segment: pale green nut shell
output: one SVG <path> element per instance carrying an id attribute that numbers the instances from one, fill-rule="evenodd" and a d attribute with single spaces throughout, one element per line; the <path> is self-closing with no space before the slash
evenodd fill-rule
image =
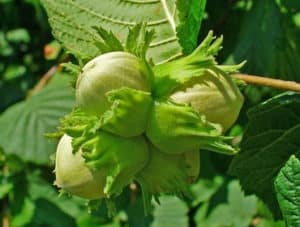
<path id="1" fill-rule="evenodd" d="M 76 103 L 81 109 L 91 114 L 100 115 L 110 108 L 111 104 L 107 99 L 106 94 L 107 92 L 124 87 L 127 87 L 148 92 L 151 88 L 151 74 L 149 69 L 144 62 L 134 55 L 126 52 L 121 52 L 111 52 L 103 54 L 89 61 L 83 68 L 78 78 L 76 85 Z"/>
<path id="2" fill-rule="evenodd" d="M 105 183 L 105 178 L 106 174 L 102 171 L 92 172 L 85 164 L 84 158 L 80 155 L 83 153 L 79 151 L 74 154 L 72 152 L 72 138 L 66 134 L 60 139 L 57 147 L 55 167 L 55 173 L 56 179 L 54 184 L 56 185 L 65 191 L 77 196 L 90 200 L 97 199 L 105 197 L 103 190 Z"/>
<path id="3" fill-rule="evenodd" d="M 236 120 L 243 104 L 244 99 L 242 95 L 236 85 L 230 77 L 230 75 L 222 74 L 207 73 L 196 84 L 188 88 L 184 91 L 177 91 L 170 96 L 171 100 L 177 103 L 185 104 L 189 104 L 198 112 L 205 115 L 207 120 L 211 122 L 220 124 L 224 132 L 231 127 Z"/>

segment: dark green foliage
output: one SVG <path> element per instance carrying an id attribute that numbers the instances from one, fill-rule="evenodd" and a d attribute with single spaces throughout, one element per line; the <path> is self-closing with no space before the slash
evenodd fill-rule
<path id="1" fill-rule="evenodd" d="M 22 99 L 26 96 L 26 93 L 48 69 L 52 63 L 50 62 L 44 61 L 43 52 L 43 48 L 52 38 L 50 35 L 50 29 L 47 22 L 47 18 L 45 13 L 38 1 L 33 0 L 29 1 L 24 1 L 11 0 L 7 1 L 0 1 L 0 13 L 1 17 L 0 24 L 0 101 L 0 111 L 2 111 L 11 104 Z"/>
<path id="2" fill-rule="evenodd" d="M 247 126 L 241 146 L 241 153 L 234 157 L 229 170 L 229 173 L 239 178 L 243 188 L 247 194 L 256 194 L 267 203 L 277 217 L 281 217 L 273 186 L 273 182 L 280 169 L 292 154 L 299 155 L 300 149 L 300 142 L 299 138 L 300 134 L 300 94 L 287 93 L 274 98 L 250 110 L 248 114 L 249 118 L 249 122 Z"/>
<path id="3" fill-rule="evenodd" d="M 197 46 L 197 39 L 198 33 L 200 29 L 201 22 L 203 19 L 203 15 L 205 10 L 206 0 L 200 0 L 202 1 L 194 0 L 177 0 L 176 5 L 179 10 L 179 16 L 181 23 L 177 25 L 177 29 L 176 27 L 178 38 L 179 36 L 179 41 L 183 49 L 183 54 L 188 54 L 192 52 Z"/>
<path id="4" fill-rule="evenodd" d="M 45 137 L 45 133 L 54 132 L 59 121 L 59 117 L 63 116 L 70 111 L 74 103 L 74 96 L 70 87 L 68 77 L 66 74 L 57 74 L 52 80 L 50 84 L 39 92 L 31 97 L 27 100 L 14 105 L 5 111 L 0 117 L 0 128 L 5 129 L 0 131 L 0 142 L 1 146 L 5 147 L 5 152 L 11 154 L 16 154 L 23 160 L 39 164 L 50 165 L 49 156 L 55 151 L 56 141 L 52 141 Z"/>
<path id="5" fill-rule="evenodd" d="M 275 188 L 277 195 L 278 201 L 285 220 L 287 226 L 296 226 L 300 225 L 300 202 L 299 198 L 300 190 L 300 164 L 299 159 L 292 155 L 285 165 L 280 171 L 275 181 Z"/>
<path id="6" fill-rule="evenodd" d="M 236 34 L 238 37 L 235 47 L 231 55 L 229 56 L 228 61 L 240 62 L 242 60 L 247 59 L 248 63 L 243 70 L 248 73 L 259 75 L 263 75 L 288 80 L 300 81 L 300 40 L 299 31 L 292 22 L 290 16 L 281 13 L 280 6 L 276 4 L 276 1 L 270 0 L 262 0 L 260 1 L 253 1 L 253 4 L 250 10 L 244 14 L 241 30 Z"/>

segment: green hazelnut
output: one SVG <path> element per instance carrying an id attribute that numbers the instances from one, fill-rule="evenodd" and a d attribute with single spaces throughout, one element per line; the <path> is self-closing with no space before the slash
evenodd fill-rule
<path id="1" fill-rule="evenodd" d="M 174 93 L 170 96 L 171 100 L 177 103 L 188 104 L 192 106 L 197 112 L 205 115 L 207 120 L 211 122 L 216 123 L 221 125 L 224 131 L 230 128 L 236 120 L 243 104 L 244 98 L 235 84 L 228 74 L 221 74 L 208 71 L 206 74 L 201 77 L 201 80 L 199 80 L 194 84 L 183 91 L 178 91 Z"/>
<path id="2" fill-rule="evenodd" d="M 102 114 L 111 107 L 111 103 L 107 98 L 107 93 L 111 91 L 125 87 L 148 92 L 151 88 L 151 73 L 149 67 L 140 59 L 134 55 L 126 52 L 111 52 L 103 54 L 91 60 L 83 67 L 76 84 L 76 100 L 77 104 L 80 108 L 88 113 L 98 115 Z"/>
<path id="3" fill-rule="evenodd" d="M 55 185 L 67 192 L 90 200 L 97 199 L 105 197 L 103 190 L 105 183 L 105 176 L 106 174 L 102 171 L 91 171 L 85 164 L 84 158 L 81 156 L 82 152 L 80 150 L 74 154 L 71 143 L 72 142 L 72 138 L 66 134 L 60 139 L 57 147 L 55 167 L 55 177 L 56 175 Z"/>

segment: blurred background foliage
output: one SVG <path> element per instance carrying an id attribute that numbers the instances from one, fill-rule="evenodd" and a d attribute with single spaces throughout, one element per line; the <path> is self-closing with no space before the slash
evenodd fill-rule
<path id="1" fill-rule="evenodd" d="M 53 185 L 53 158 L 49 158 L 55 151 L 55 142 L 44 137 L 44 133 L 54 131 L 60 117 L 69 111 L 73 104 L 73 93 L 69 85 L 70 80 L 67 74 L 54 68 L 67 57 L 52 36 L 45 12 L 38 0 L 0 0 L 0 113 L 0 198 L 1 220 L 3 226 L 110 226 L 132 226 L 136 227 L 149 226 L 165 227 L 206 226 L 211 227 L 231 226 L 236 227 L 257 226 L 261 227 L 284 226 L 282 220 L 274 221 L 273 216 L 264 203 L 255 196 L 244 196 L 238 181 L 226 174 L 231 158 L 213 154 L 205 151 L 201 152 L 201 175 L 197 183 L 190 188 L 195 196 L 192 200 L 183 201 L 171 196 L 164 196 L 161 200 L 161 205 L 155 206 L 153 216 L 144 218 L 139 187 L 133 184 L 120 197 L 117 217 L 109 218 L 104 206 L 92 203 L 86 207 L 86 201 L 66 195 L 58 196 L 57 190 Z M 300 1 L 293 0 L 209 0 L 206 5 L 205 18 L 200 28 L 199 41 L 212 29 L 217 35 L 224 35 L 223 50 L 217 60 L 221 63 L 238 63 L 245 59 L 249 60 L 241 72 L 289 80 L 300 81 Z M 247 122 L 245 110 L 281 92 L 273 89 L 251 86 L 241 87 L 246 98 L 244 107 L 237 123 L 228 133 L 237 137 L 238 144 Z M 51 69 L 57 71 L 46 88 L 40 89 L 43 85 L 43 80 L 49 76 L 47 72 Z M 23 121 L 29 122 L 26 127 L 22 127 L 17 122 Z M 20 137 L 23 133 L 28 136 L 25 142 Z M 32 125 L 30 119 L 38 124 Z"/>
<path id="2" fill-rule="evenodd" d="M 53 63 L 46 61 L 43 55 L 43 50 L 45 45 L 52 40 L 50 28 L 47 22 L 47 19 L 43 9 L 38 0 L 26 0 L 22 1 L 6 0 L 0 0 L 0 13 L 1 17 L 0 24 L 0 77 L 1 78 L 0 85 L 1 96 L 0 109 L 2 111 L 10 105 L 25 98 L 28 91 L 48 69 Z"/>

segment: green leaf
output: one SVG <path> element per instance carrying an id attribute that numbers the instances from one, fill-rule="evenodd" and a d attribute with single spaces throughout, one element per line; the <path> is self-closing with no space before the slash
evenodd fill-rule
<path id="1" fill-rule="evenodd" d="M 195 223 L 200 223 L 200 224 L 196 226 L 200 226 L 204 223 L 205 223 L 207 212 L 208 214 L 209 204 L 210 206 L 209 202 L 204 202 L 197 210 L 195 214 L 194 219 Z"/>
<path id="2" fill-rule="evenodd" d="M 221 226 L 242 227 L 248 227 L 251 223 L 252 219 L 256 212 L 257 198 L 254 196 L 244 196 L 238 181 L 233 181 L 228 184 L 228 203 L 219 204 L 216 208 L 215 207 L 209 215 L 207 219 L 198 219 L 201 221 L 196 223 L 198 227 L 203 226 L 217 227 Z"/>
<path id="3" fill-rule="evenodd" d="M 24 43 L 29 43 L 30 41 L 30 37 L 29 33 L 26 29 L 22 28 L 18 28 L 18 29 L 11 30 L 6 33 L 6 37 L 9 42 L 19 43 L 23 42 Z"/>
<path id="4" fill-rule="evenodd" d="M 5 182 L 1 181 L 0 190 L 0 199 L 2 199 L 12 190 L 13 186 L 14 185 L 10 182 Z"/>
<path id="5" fill-rule="evenodd" d="M 23 205 L 20 211 L 16 214 L 15 213 L 11 221 L 11 226 L 17 227 L 21 227 L 24 226 L 30 222 L 34 214 L 36 208 L 34 202 L 27 198 L 24 201 Z"/>
<path id="6" fill-rule="evenodd" d="M 300 2 L 297 0 L 282 0 L 278 1 L 280 2 L 282 6 L 283 6 L 288 10 L 294 12 L 299 12 L 300 8 Z"/>
<path id="7" fill-rule="evenodd" d="M 183 49 L 189 50 L 197 41 L 198 28 L 194 29 L 200 22 L 203 16 L 204 0 L 198 1 L 190 1 L 189 8 L 185 8 L 183 1 L 178 1 L 178 8 L 176 7 L 175 0 L 168 1 L 164 0 L 128 0 L 124 1 L 118 0 L 114 1 L 106 0 L 102 0 L 100 5 L 97 1 L 47 0 L 43 0 L 42 2 L 48 14 L 50 23 L 52 27 L 54 36 L 61 42 L 66 49 L 80 58 L 90 59 L 100 54 L 94 43 L 96 32 L 93 28 L 95 26 L 100 26 L 107 30 L 111 30 L 123 44 L 128 34 L 128 28 L 133 26 L 138 23 L 143 22 L 147 23 L 148 27 L 155 30 L 156 35 L 151 43 L 148 57 L 152 58 L 155 63 L 159 63 L 167 61 L 182 55 L 182 49 L 180 43 L 182 43 Z M 176 28 L 179 24 L 178 40 Z M 185 42 L 181 40 L 190 40 Z"/>
<path id="8" fill-rule="evenodd" d="M 44 171 L 36 170 L 27 175 L 29 183 L 28 188 L 28 197 L 39 205 L 40 201 L 45 201 L 53 207 L 53 212 L 61 213 L 59 214 L 65 217 L 62 219 L 73 219 L 72 223 L 74 224 L 73 226 L 87 227 L 94 226 L 103 226 L 109 220 L 106 216 L 106 210 L 101 207 L 96 210 L 91 210 L 87 205 L 87 201 L 79 197 L 74 196 L 72 197 L 66 194 L 60 194 L 54 186 L 43 178 Z M 47 216 L 42 215 L 42 220 L 40 220 L 40 212 L 36 210 L 33 220 L 30 222 L 34 223 L 38 221 L 46 221 L 43 219 Z M 48 215 L 54 215 L 49 218 L 56 218 L 55 214 L 50 214 Z M 58 226 L 53 224 L 48 226 Z M 75 226 L 74 221 L 77 221 Z M 61 220 L 62 222 L 67 220 Z M 33 225 L 27 225 L 30 227 Z"/>
<path id="9" fill-rule="evenodd" d="M 148 121 L 148 117 L 152 104 L 152 98 L 150 93 L 129 88 L 124 87 L 124 88 L 113 90 L 107 93 L 108 100 L 112 103 L 111 107 L 108 111 L 104 112 L 100 119 L 101 123 L 99 127 L 106 131 L 126 138 L 141 135 L 146 129 Z"/>
<path id="10" fill-rule="evenodd" d="M 50 164 L 49 157 L 55 150 L 56 142 L 45 137 L 45 133 L 53 132 L 58 124 L 60 118 L 68 112 L 70 111 L 74 103 L 74 97 L 72 90 L 69 85 L 69 79 L 67 75 L 63 74 L 57 74 L 52 80 L 49 85 L 36 94 L 24 101 L 16 104 L 7 109 L 0 117 L 0 128 L 5 129 L 0 131 L 0 146 L 4 148 L 4 152 L 8 154 L 15 154 L 23 160 L 35 163 L 48 165 Z"/>
<path id="11" fill-rule="evenodd" d="M 12 55 L 14 51 L 12 46 L 10 45 L 5 36 L 5 33 L 1 31 L 0 34 L 0 45 L 1 47 L 0 52 L 0 56 L 2 56 L 6 57 Z"/>
<path id="12" fill-rule="evenodd" d="M 275 189 L 278 201 L 285 221 L 287 226 L 300 226 L 300 161 L 293 154 L 289 159 L 285 165 L 280 171 L 275 180 Z"/>
<path id="13" fill-rule="evenodd" d="M 243 137 L 241 145 L 241 151 L 233 160 L 230 166 L 229 173 L 239 178 L 242 186 L 247 194 L 256 194 L 265 202 L 274 213 L 277 218 L 281 216 L 273 186 L 273 182 L 274 178 L 278 173 L 281 168 L 292 154 L 299 154 L 300 148 L 300 143 L 299 139 L 300 133 L 300 94 L 289 92 L 273 98 L 259 105 L 248 112 L 249 123 Z"/>
<path id="14" fill-rule="evenodd" d="M 65 213 L 56 206 L 56 205 L 45 199 L 40 199 L 35 200 L 35 208 L 36 208 L 32 219 L 28 226 L 36 227 L 41 226 L 59 226 L 72 227 L 76 226 L 76 224 L 75 219 L 71 216 Z"/>
<path id="15" fill-rule="evenodd" d="M 129 226 L 136 227 L 134 226 L 141 227 L 149 227 L 150 223 L 153 221 L 153 217 L 152 214 L 147 216 L 145 214 L 143 197 L 142 196 L 138 196 L 133 200 L 129 199 L 128 194 L 126 196 L 127 200 L 128 198 L 126 206 L 124 210 L 127 213 L 123 214 L 123 219 L 127 220 L 128 226 Z M 117 226 L 120 227 L 120 225 Z"/>
<path id="16" fill-rule="evenodd" d="M 284 221 L 274 221 L 262 218 L 260 219 L 259 220 L 258 226 L 257 224 L 256 227 L 286 227 L 286 224 L 285 226 Z"/>
<path id="17" fill-rule="evenodd" d="M 233 154 L 237 152 L 234 148 L 224 142 L 228 138 L 221 136 L 221 126 L 206 121 L 205 116 L 199 114 L 193 110 L 193 108 L 187 105 L 181 105 L 173 103 L 169 101 L 156 101 L 149 118 L 148 127 L 146 131 L 146 134 L 150 141 L 162 151 L 171 154 L 177 154 L 189 151 L 196 151 L 200 149 L 205 149 L 221 153 L 229 154 Z"/>
<path id="18" fill-rule="evenodd" d="M 53 211 L 58 213 L 65 217 L 62 219 L 75 219 L 72 221 L 73 225 L 76 220 L 76 226 L 84 227 L 97 226 L 103 226 L 108 220 L 106 216 L 105 212 L 99 214 L 94 211 L 91 213 L 89 208 L 87 205 L 86 200 L 79 197 L 72 197 L 66 194 L 59 194 L 56 188 L 42 177 L 44 172 L 36 170 L 27 175 L 29 183 L 28 188 L 28 197 L 35 202 L 36 200 L 39 207 L 40 201 L 45 201 L 53 207 Z M 32 223 L 39 221 L 43 222 L 45 217 L 42 213 L 42 220 L 40 220 L 41 215 L 39 211 L 36 211 L 32 221 Z M 51 214 L 52 216 L 50 218 L 56 217 L 55 214 Z M 57 226 L 53 224 L 49 226 Z M 30 227 L 33 226 L 29 224 Z M 99 212 L 99 209 L 96 210 Z M 65 220 L 61 220 L 62 222 Z"/>
<path id="19" fill-rule="evenodd" d="M 227 62 L 239 62 L 246 59 L 248 63 L 244 66 L 243 72 L 259 75 L 264 75 L 289 80 L 300 81 L 299 70 L 300 72 L 300 46 L 299 31 L 288 16 L 281 13 L 280 9 L 275 0 L 261 0 L 259 1 L 254 1 L 251 9 L 244 15 L 240 33 L 238 34 L 237 43 L 232 55 L 228 58 Z"/>
<path id="20" fill-rule="evenodd" d="M 176 8 L 177 6 L 179 12 L 178 15 L 180 23 L 178 24 L 176 28 L 179 41 L 183 49 L 183 53 L 185 54 L 189 54 L 190 53 L 194 50 L 197 45 L 198 33 L 200 29 L 201 22 L 203 17 L 206 3 L 206 0 L 177 0 L 176 3 Z"/>
<path id="21" fill-rule="evenodd" d="M 173 226 L 187 227 L 189 226 L 187 212 L 188 214 L 188 208 L 186 204 L 181 200 L 176 197 L 172 196 L 164 196 L 159 198 L 160 201 L 160 205 L 157 205 L 154 210 L 153 217 L 154 215 L 154 220 L 151 226 L 152 227 L 175 227 Z"/>
<path id="22" fill-rule="evenodd" d="M 75 198 L 64 195 L 59 196 L 59 193 L 56 188 L 47 181 L 41 177 L 42 173 L 38 171 L 35 171 L 27 175 L 28 181 L 29 182 L 28 189 L 28 194 L 31 199 L 35 201 L 39 199 L 44 199 L 57 206 L 58 209 L 71 216 L 75 218 L 80 218 L 84 213 L 89 211 L 86 205 L 86 200 L 82 199 L 78 197 Z"/>
<path id="23" fill-rule="evenodd" d="M 193 195 L 192 207 L 193 205 L 194 207 L 200 204 L 201 203 L 209 201 L 212 196 L 218 191 L 223 184 L 223 178 L 219 176 L 216 176 L 215 178 L 211 180 L 205 179 L 199 179 L 198 182 L 197 182 L 191 186 L 191 190 Z"/>
<path id="24" fill-rule="evenodd" d="M 8 65 L 8 66 L 5 71 L 3 75 L 3 79 L 7 81 L 17 79 L 15 78 L 19 78 L 25 75 L 26 71 L 27 71 L 25 66 L 21 65 L 17 65 L 11 64 L 13 65 Z"/>

